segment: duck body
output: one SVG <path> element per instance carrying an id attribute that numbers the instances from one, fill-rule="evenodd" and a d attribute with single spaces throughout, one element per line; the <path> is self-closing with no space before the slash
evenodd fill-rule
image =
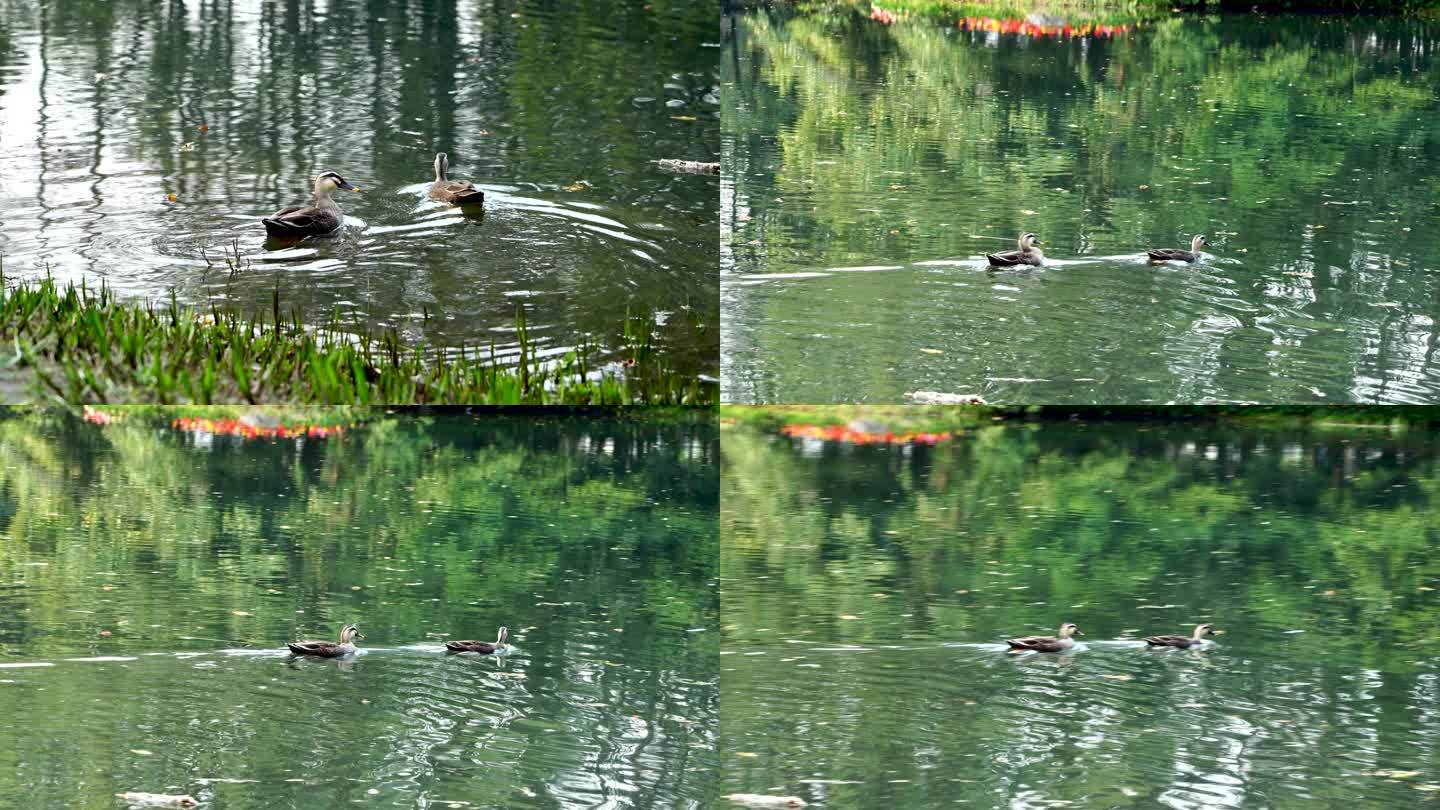
<path id="1" fill-rule="evenodd" d="M 347 624 L 341 631 L 339 642 L 325 641 L 299 641 L 289 642 L 287 646 L 293 655 L 335 658 L 342 657 L 353 654 L 356 650 L 353 640 L 357 638 L 364 639 L 363 635 L 359 633 L 357 626 L 353 624 Z"/>
<path id="2" fill-rule="evenodd" d="M 1201 624 L 1196 627 L 1192 636 L 1188 637 L 1181 635 L 1163 635 L 1147 637 L 1145 641 L 1149 647 L 1170 647 L 1184 649 L 1196 646 L 1202 646 L 1207 643 L 1203 637 L 1213 632 L 1210 624 Z"/>
<path id="3" fill-rule="evenodd" d="M 317 176 L 314 187 L 315 204 L 307 207 L 296 206 L 282 209 L 271 216 L 261 220 L 269 237 L 282 239 L 331 234 L 339 229 L 343 222 L 343 214 L 330 195 L 337 189 L 359 191 L 335 172 L 327 171 Z"/>
<path id="4" fill-rule="evenodd" d="M 1199 260 L 1203 254 L 1199 250 L 1209 242 L 1204 235 L 1195 235 L 1192 239 L 1191 250 L 1177 249 L 1154 249 L 1146 251 L 1149 262 L 1178 261 L 1188 263 L 1193 263 Z"/>
<path id="5" fill-rule="evenodd" d="M 483 654 L 492 654 L 506 650 L 505 642 L 508 636 L 508 629 L 503 626 L 498 629 L 497 640 L 493 643 L 480 641 L 464 640 L 448 641 L 445 645 L 449 652 L 473 652 Z"/>
<path id="6" fill-rule="evenodd" d="M 1035 636 L 1010 639 L 1006 641 L 1010 648 L 1010 652 L 1025 652 L 1029 651 L 1044 652 L 1064 652 L 1073 648 L 1075 644 L 1073 635 L 1084 635 L 1075 624 L 1067 623 L 1061 626 L 1058 636 L 1052 637 Z"/>
<path id="7" fill-rule="evenodd" d="M 1017 249 L 986 255 L 990 267 L 1004 267 L 1024 265 L 1035 266 L 1042 266 L 1044 262 L 1044 254 L 1034 246 L 1039 243 L 1038 236 L 1032 232 L 1027 232 L 1020 235 Z"/>
<path id="8" fill-rule="evenodd" d="M 436 178 L 432 183 L 428 193 L 430 198 L 456 205 L 481 205 L 484 201 L 484 193 L 468 181 L 448 179 L 448 155 L 442 152 L 436 154 L 434 165 Z"/>

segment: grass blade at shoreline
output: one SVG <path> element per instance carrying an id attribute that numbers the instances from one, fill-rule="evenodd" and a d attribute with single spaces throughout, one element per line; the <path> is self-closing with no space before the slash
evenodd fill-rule
<path id="1" fill-rule="evenodd" d="M 0 277 L 0 341 L 11 364 L 33 370 L 42 394 L 72 405 L 113 402 L 193 403 L 398 404 L 656 404 L 675 405 L 712 404 L 718 400 L 718 384 L 674 371 L 664 354 L 654 350 L 655 323 L 652 317 L 627 315 L 621 352 L 623 372 L 598 366 L 600 348 L 586 343 L 555 359 L 540 359 L 526 329 L 523 310 L 517 313 L 518 358 L 513 364 L 497 361 L 494 348 L 438 347 L 430 353 L 402 343 L 395 329 L 370 334 L 342 328 L 338 311 L 324 324 L 308 328 L 299 309 L 284 311 L 277 289 L 269 314 L 245 316 L 230 308 L 188 309 L 172 298 L 167 305 L 124 302 L 108 287 L 59 286 L 50 278 L 7 286 Z"/>

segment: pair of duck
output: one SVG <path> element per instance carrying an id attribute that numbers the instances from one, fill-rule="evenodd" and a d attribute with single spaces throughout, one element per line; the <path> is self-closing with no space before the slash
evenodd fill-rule
<path id="1" fill-rule="evenodd" d="M 345 657 L 352 654 L 357 650 L 353 640 L 366 638 L 359 631 L 355 624 L 347 624 L 341 630 L 339 642 L 323 641 L 291 641 L 287 645 L 293 655 L 333 658 Z M 491 654 L 503 651 L 506 647 L 505 642 L 508 636 L 508 629 L 502 625 L 498 630 L 497 639 L 494 643 L 470 640 L 449 641 L 445 644 L 447 651 L 456 653 L 469 652 L 484 654 Z"/>
<path id="2" fill-rule="evenodd" d="M 1044 264 L 1044 254 L 1035 246 L 1041 243 L 1038 237 L 1033 231 L 1020 234 L 1017 250 L 986 255 L 991 267 L 1006 267 L 1022 265 L 1040 266 Z M 1149 262 L 1177 261 L 1193 263 L 1201 258 L 1201 248 L 1209 244 L 1205 235 L 1194 235 L 1190 250 L 1176 249 L 1152 249 L 1146 251 Z"/>
<path id="3" fill-rule="evenodd" d="M 1061 625 L 1058 636 L 1035 636 L 1010 639 L 1006 642 L 1012 652 L 1036 651 L 1041 652 L 1066 652 L 1075 646 L 1074 635 L 1084 635 L 1073 622 Z M 1161 635 L 1148 637 L 1144 639 L 1149 647 L 1170 647 L 1184 649 L 1203 644 L 1205 636 L 1211 634 L 1213 630 L 1211 624 L 1200 624 L 1194 630 L 1192 636 L 1188 637 L 1181 635 Z"/>
<path id="4" fill-rule="evenodd" d="M 298 206 L 285 208 L 262 220 L 269 238 L 292 239 L 330 234 L 339 229 L 343 221 L 343 213 L 331 196 L 337 190 L 360 191 L 336 172 L 326 171 L 317 176 L 314 186 L 315 205 L 304 207 Z M 470 182 L 448 178 L 448 158 L 446 153 L 436 153 L 434 164 L 435 178 L 428 191 L 428 196 L 433 199 L 459 206 L 483 205 L 484 193 Z"/>

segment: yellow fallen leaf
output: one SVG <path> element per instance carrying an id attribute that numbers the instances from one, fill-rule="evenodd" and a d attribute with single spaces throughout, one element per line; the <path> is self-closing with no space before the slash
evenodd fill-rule
<path id="1" fill-rule="evenodd" d="M 177 202 L 177 196 L 173 193 L 169 193 L 166 198 L 168 202 Z"/>
<path id="2" fill-rule="evenodd" d="M 929 348 L 921 348 L 920 351 L 929 354 L 937 354 L 935 355 L 943 354 L 942 350 L 933 349 Z"/>
<path id="3" fill-rule="evenodd" d="M 839 619 L 844 620 L 857 620 L 861 617 L 855 615 L 851 615 L 847 614 L 848 615 L 843 615 L 839 616 Z"/>
<path id="4" fill-rule="evenodd" d="M 1031 210 L 1026 209 L 1021 211 L 1022 215 L 1031 216 L 1036 215 L 1038 212 Z"/>
<path id="5" fill-rule="evenodd" d="M 680 115 L 671 116 L 672 120 L 683 121 L 695 121 L 698 119 L 694 116 Z"/>

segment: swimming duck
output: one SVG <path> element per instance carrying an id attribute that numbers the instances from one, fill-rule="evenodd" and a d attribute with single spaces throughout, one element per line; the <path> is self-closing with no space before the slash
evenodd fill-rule
<path id="1" fill-rule="evenodd" d="M 295 238 L 332 233 L 343 223 L 343 215 L 338 205 L 331 199 L 330 194 L 339 189 L 359 191 L 334 171 L 326 171 L 317 176 L 314 186 L 315 205 L 308 207 L 291 207 L 282 209 L 270 217 L 261 220 L 270 238 Z"/>
<path id="2" fill-rule="evenodd" d="M 1047 652 L 1062 652 L 1071 649 L 1075 643 L 1071 635 L 1084 635 L 1074 623 L 1065 623 L 1060 627 L 1058 637 L 1042 637 L 1036 636 L 1010 639 L 1006 642 L 1010 647 L 1012 652 L 1034 651 Z"/>
<path id="3" fill-rule="evenodd" d="M 1181 249 L 1154 249 L 1146 251 L 1150 262 L 1179 261 L 1190 263 L 1197 261 L 1201 256 L 1200 249 L 1208 244 L 1208 239 L 1203 235 L 1195 235 L 1192 239 L 1191 247 L 1189 251 Z"/>
<path id="4" fill-rule="evenodd" d="M 323 641 L 294 641 L 287 644 L 292 654 L 300 656 L 341 657 L 352 654 L 357 650 L 352 640 L 356 638 L 365 639 L 355 624 L 347 624 L 341 630 L 339 642 Z"/>
<path id="5" fill-rule="evenodd" d="M 448 158 L 445 152 L 436 153 L 434 164 L 436 178 L 430 187 L 429 194 L 431 198 L 456 205 L 479 205 L 484 203 L 484 193 L 468 181 L 448 179 Z"/>
<path id="6" fill-rule="evenodd" d="M 1021 234 L 1018 240 L 1018 249 L 987 255 L 990 266 L 997 267 L 1022 265 L 1042 266 L 1044 261 L 1043 253 L 1034 246 L 1040 243 L 1038 237 L 1034 232 L 1026 232 Z"/>
<path id="7" fill-rule="evenodd" d="M 445 647 L 452 652 L 474 652 L 484 654 L 489 654 L 503 651 L 506 647 L 505 642 L 508 635 L 507 627 L 501 626 L 498 630 L 497 640 L 493 644 L 488 642 L 467 640 L 447 641 Z"/>
<path id="8" fill-rule="evenodd" d="M 1194 629 L 1193 636 L 1188 638 L 1180 635 L 1165 635 L 1148 637 L 1144 640 L 1150 647 L 1174 647 L 1183 649 L 1203 644 L 1205 635 L 1213 633 L 1211 624 L 1200 624 Z"/>

